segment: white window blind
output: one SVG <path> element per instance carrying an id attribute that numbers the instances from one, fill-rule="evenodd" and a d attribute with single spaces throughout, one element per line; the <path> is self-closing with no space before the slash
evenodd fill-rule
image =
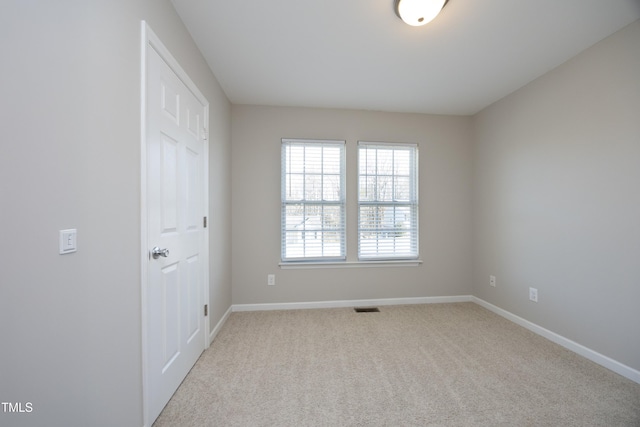
<path id="1" fill-rule="evenodd" d="M 345 248 L 345 141 L 309 140 L 298 140 L 282 139 L 281 192 L 282 196 L 281 219 L 281 261 L 319 261 L 342 260 L 346 259 Z"/>
<path id="2" fill-rule="evenodd" d="M 417 259 L 419 255 L 418 240 L 418 147 L 414 144 L 399 144 L 358 142 L 358 255 L 360 260 L 402 259 Z"/>

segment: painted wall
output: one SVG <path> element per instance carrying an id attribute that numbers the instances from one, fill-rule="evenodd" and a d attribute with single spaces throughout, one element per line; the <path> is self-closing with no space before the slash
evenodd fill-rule
<path id="1" fill-rule="evenodd" d="M 469 295 L 471 291 L 471 147 L 470 118 L 344 110 L 268 107 L 233 105 L 232 110 L 232 252 L 233 304 L 330 301 L 358 299 Z M 278 267 L 280 258 L 280 157 L 282 137 L 347 140 L 347 261 L 357 261 L 356 146 L 358 140 L 373 141 L 410 142 L 419 144 L 420 254 L 424 263 L 415 267 L 285 270 Z M 276 274 L 276 286 L 267 286 L 268 273 Z"/>
<path id="2" fill-rule="evenodd" d="M 486 109 L 474 118 L 474 254 L 473 289 L 474 295 L 635 369 L 640 369 L 640 309 L 640 130 L 640 20 L 569 60 L 561 66 Z M 528 287 L 538 288 L 539 303 L 528 301 Z M 497 276 L 496 288 L 489 287 L 489 274 Z"/>
<path id="3" fill-rule="evenodd" d="M 140 21 L 145 18 L 211 103 L 211 236 L 211 321 L 214 326 L 231 304 L 230 275 L 230 209 L 226 208 L 230 200 L 230 105 L 168 0 L 14 1 L 3 2 L 0 18 L 0 54 L 2 58 L 0 172 L 0 223 L 2 227 L 0 253 L 0 402 L 32 402 L 31 413 L 7 414 L 0 410 L 0 425 L 142 426 L 140 251 Z M 78 253 L 58 255 L 58 229 L 78 228 Z"/>

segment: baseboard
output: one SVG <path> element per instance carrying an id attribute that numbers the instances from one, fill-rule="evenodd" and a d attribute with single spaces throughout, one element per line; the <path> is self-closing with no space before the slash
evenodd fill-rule
<path id="1" fill-rule="evenodd" d="M 516 315 L 476 297 L 472 297 L 471 301 L 523 327 L 592 361 L 635 382 L 640 384 L 640 371 L 634 369 L 586 347 L 560 335 L 533 323 Z"/>
<path id="2" fill-rule="evenodd" d="M 282 303 L 244 304 L 236 304 L 232 306 L 232 311 L 236 312 L 249 311 L 289 310 L 302 309 L 337 308 L 363 306 L 407 305 L 416 304 L 446 303 L 465 302 L 472 302 L 472 296 L 468 295 L 463 295 L 459 296 L 427 297 L 394 298 L 378 299 L 346 300 L 307 302 Z"/>
<path id="3" fill-rule="evenodd" d="M 232 311 L 233 306 L 230 306 L 228 309 L 210 333 L 209 336 L 209 345 L 211 344 L 219 332 L 222 327 L 225 323 L 233 310 Z"/>

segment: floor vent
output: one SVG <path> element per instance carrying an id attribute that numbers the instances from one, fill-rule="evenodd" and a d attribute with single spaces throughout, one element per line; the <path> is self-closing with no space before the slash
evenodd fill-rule
<path id="1" fill-rule="evenodd" d="M 379 312 L 380 310 L 376 307 L 356 307 L 355 309 L 354 307 L 355 312 L 360 313 Z"/>

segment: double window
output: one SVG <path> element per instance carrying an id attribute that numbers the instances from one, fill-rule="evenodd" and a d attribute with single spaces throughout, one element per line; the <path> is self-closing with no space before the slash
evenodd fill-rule
<path id="1" fill-rule="evenodd" d="M 282 202 L 281 257 L 283 262 L 304 261 L 346 261 L 346 192 L 345 141 L 309 140 L 296 140 L 284 139 L 282 143 L 282 170 L 281 185 Z M 406 144 L 358 142 L 357 236 L 359 260 L 414 260 L 418 258 L 418 155 L 417 144 Z"/>

